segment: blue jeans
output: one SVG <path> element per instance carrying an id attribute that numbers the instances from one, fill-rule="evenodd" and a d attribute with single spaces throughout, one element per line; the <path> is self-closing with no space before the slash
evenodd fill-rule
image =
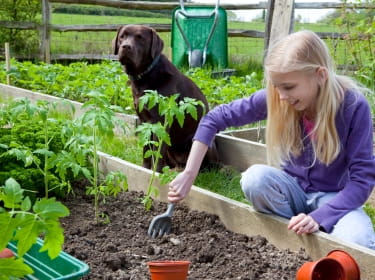
<path id="1" fill-rule="evenodd" d="M 246 197 L 257 211 L 264 213 L 273 214 L 287 218 L 303 213 L 307 214 L 321 206 L 335 196 L 337 192 L 323 192 L 305 193 L 298 183 L 296 178 L 279 169 L 265 165 L 257 164 L 252 166 L 242 173 L 241 184 L 242 189 Z M 358 244 L 375 250 L 375 234 L 371 220 L 361 206 L 343 216 L 335 225 L 331 234 L 334 236 L 346 241 L 353 242 Z"/>

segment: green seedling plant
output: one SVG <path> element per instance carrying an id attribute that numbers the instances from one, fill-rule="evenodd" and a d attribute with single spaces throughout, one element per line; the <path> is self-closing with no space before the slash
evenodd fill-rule
<path id="1" fill-rule="evenodd" d="M 144 123 L 138 126 L 136 130 L 139 138 L 139 144 L 143 147 L 149 147 L 149 148 L 144 155 L 145 159 L 151 157 L 152 161 L 152 173 L 148 185 L 146 194 L 142 201 L 148 211 L 152 205 L 152 196 L 158 196 L 159 192 L 158 188 L 154 186 L 154 182 L 157 176 L 157 169 L 159 161 L 162 157 L 161 152 L 162 145 L 171 145 L 171 141 L 168 132 L 169 129 L 176 120 L 181 127 L 183 126 L 186 114 L 190 114 L 195 120 L 198 118 L 198 106 L 202 107 L 204 112 L 205 107 L 203 103 L 199 100 L 186 97 L 178 102 L 179 94 L 175 94 L 167 97 L 159 94 L 155 91 L 147 90 L 144 96 L 141 97 L 139 101 L 139 110 L 142 111 L 145 107 L 151 109 L 158 105 L 158 114 L 163 117 L 163 122 L 149 123 Z M 164 167 L 160 183 L 164 184 L 171 180 L 176 173 L 170 172 L 169 167 Z"/>
<path id="2" fill-rule="evenodd" d="M 85 95 L 87 101 L 83 104 L 82 108 L 84 112 L 81 116 L 74 120 L 71 125 L 65 132 L 71 137 L 67 142 L 67 148 L 78 158 L 83 161 L 89 157 L 92 167 L 92 172 L 84 174 L 90 183 L 86 190 L 87 194 L 94 196 L 94 201 L 95 219 L 98 224 L 102 217 L 105 223 L 109 222 L 104 213 L 99 213 L 99 201 L 101 198 L 104 204 L 106 196 L 116 196 L 119 192 L 127 190 L 127 185 L 126 176 L 120 172 L 112 172 L 108 174 L 104 180 L 100 180 L 99 158 L 98 153 L 101 142 L 104 136 L 108 139 L 113 138 L 115 129 L 121 129 L 125 132 L 125 124 L 115 116 L 115 108 L 118 112 L 122 109 L 110 104 L 105 95 L 97 91 L 92 91 Z"/>
<path id="3" fill-rule="evenodd" d="M 0 239 L 0 251 L 4 249 L 9 242 L 16 242 L 17 248 L 17 257 L 0 259 L 0 279 L 18 279 L 33 273 L 33 269 L 24 262 L 23 257 L 35 242 L 39 236 L 43 235 L 44 243 L 40 249 L 41 253 L 47 251 L 49 257 L 52 259 L 56 258 L 61 252 L 64 241 L 63 229 L 61 226 L 59 219 L 69 215 L 69 209 L 61 203 L 52 198 L 42 198 L 38 200 L 33 204 L 28 196 L 24 195 L 24 189 L 12 178 L 8 178 L 4 185 L 0 187 L 0 226 L 1 230 Z"/>

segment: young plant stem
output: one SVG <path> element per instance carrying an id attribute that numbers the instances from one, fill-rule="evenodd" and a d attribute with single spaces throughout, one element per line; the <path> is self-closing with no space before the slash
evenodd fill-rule
<path id="1" fill-rule="evenodd" d="M 155 179 L 156 177 L 156 172 L 160 158 L 161 158 L 161 148 L 163 144 L 163 140 L 159 138 L 158 143 L 158 148 L 154 158 L 154 155 L 153 158 L 152 174 L 149 182 L 149 186 L 152 187 Z M 166 130 L 169 125 L 168 121 L 167 123 L 167 119 L 165 116 L 164 121 L 163 129 Z M 148 193 L 148 195 L 150 198 L 152 191 L 149 190 Z"/>
<path id="2" fill-rule="evenodd" d="M 44 155 L 44 177 L 45 193 L 45 197 L 48 198 L 49 192 L 49 187 L 48 170 L 49 166 L 48 165 L 48 156 L 46 152 Z M 47 122 L 44 122 L 44 147 L 46 151 L 49 149 L 48 133 L 48 129 Z"/>
<path id="3" fill-rule="evenodd" d="M 98 180 L 98 167 L 97 148 L 97 135 L 96 126 L 94 126 L 93 131 L 93 178 L 94 192 L 95 190 L 94 197 L 94 203 L 95 215 L 96 223 L 99 223 L 99 199 Z"/>

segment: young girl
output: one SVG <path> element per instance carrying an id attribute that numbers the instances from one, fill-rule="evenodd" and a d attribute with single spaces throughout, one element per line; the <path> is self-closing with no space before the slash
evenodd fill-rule
<path id="1" fill-rule="evenodd" d="M 242 189 L 246 197 L 257 211 L 275 214 L 289 219 L 288 229 L 300 234 L 306 234 L 321 230 L 342 239 L 375 249 L 375 236 L 371 220 L 361 207 L 369 197 L 375 184 L 375 159 L 373 153 L 373 128 L 369 104 L 356 83 L 347 77 L 336 74 L 326 45 L 315 33 L 308 31 L 301 31 L 289 35 L 271 46 L 265 60 L 265 69 L 266 89 L 258 91 L 247 98 L 240 99 L 213 109 L 202 119 L 196 132 L 186 167 L 169 185 L 168 200 L 175 203 L 186 197 L 198 173 L 202 160 L 216 133 L 232 126 L 239 126 L 267 119 L 266 138 L 268 162 L 273 165 L 253 165 L 242 174 L 241 183 Z"/>

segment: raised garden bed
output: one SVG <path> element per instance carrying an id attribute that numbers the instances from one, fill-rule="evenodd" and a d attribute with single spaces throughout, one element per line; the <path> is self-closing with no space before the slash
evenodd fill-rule
<path id="1" fill-rule="evenodd" d="M 259 235 L 280 250 L 287 250 L 299 253 L 301 248 L 305 248 L 304 256 L 310 256 L 313 260 L 325 256 L 330 250 L 341 249 L 350 253 L 358 262 L 361 269 L 362 279 L 375 279 L 375 269 L 373 265 L 375 258 L 375 251 L 343 242 L 323 233 L 318 233 L 307 236 L 298 236 L 286 229 L 286 220 L 270 215 L 264 215 L 256 212 L 248 205 L 230 200 L 194 186 L 191 192 L 185 201 L 186 205 L 190 210 L 194 210 L 218 216 L 228 231 L 241 234 L 250 238 Z M 101 153 L 101 170 L 105 173 L 116 170 L 123 172 L 128 178 L 129 186 L 132 191 L 141 192 L 145 191 L 150 175 L 150 171 L 114 157 Z M 231 149 L 237 149 L 237 143 L 241 142 L 245 149 L 249 149 L 248 142 L 254 142 L 229 135 L 217 135 L 217 139 L 226 139 L 217 145 L 223 145 L 224 141 L 228 146 L 224 150 L 231 154 L 230 158 L 238 158 Z M 32 92 L 0 84 L 0 92 L 7 96 L 13 96 L 22 97 L 21 94 L 32 95 L 32 100 L 43 97 Z M 258 151 L 260 159 L 255 162 L 264 162 L 265 145 L 257 143 L 250 154 L 252 160 Z M 78 231 L 67 236 L 67 240 L 72 240 L 94 247 L 94 251 L 98 247 L 97 243 L 90 244 L 90 239 L 83 242 Z M 89 259 L 83 255 L 81 257 L 77 251 L 70 251 L 70 245 L 67 241 L 67 250 L 74 256 L 85 261 Z M 99 237 L 105 242 L 107 227 L 103 226 Z M 135 242 L 141 242 L 145 233 L 139 232 L 134 233 L 137 237 Z M 162 194 L 156 199 L 166 199 L 166 188 L 160 188 Z M 123 221 L 119 224 L 124 227 L 134 222 L 134 218 L 130 218 L 128 222 Z M 85 215 L 84 220 L 94 220 L 93 215 L 81 213 Z M 147 278 L 127 278 L 112 278 L 115 279 L 149 279 Z M 166 206 L 163 210 L 156 209 L 154 214 L 164 211 Z M 261 278 L 237 278 L 241 279 L 263 279 Z M 214 278 L 210 279 L 234 279 L 232 278 Z M 67 231 L 71 225 L 66 224 Z M 231 137 L 237 139 L 231 142 Z M 117 244 L 112 239 L 110 243 Z M 140 260 L 143 257 L 136 254 Z M 87 203 L 86 210 L 90 211 Z M 97 252 L 101 259 L 101 253 Z M 148 224 L 142 226 L 147 228 Z M 241 155 L 242 150 L 238 150 Z M 167 240 L 162 242 L 171 242 Z M 264 279 L 273 279 L 269 277 Z M 204 225 L 203 221 L 200 226 Z"/>

